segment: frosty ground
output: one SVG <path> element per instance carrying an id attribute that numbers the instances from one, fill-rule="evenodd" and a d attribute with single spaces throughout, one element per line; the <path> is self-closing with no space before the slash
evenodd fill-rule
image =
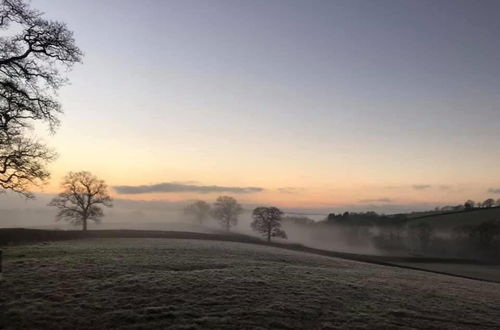
<path id="1" fill-rule="evenodd" d="M 347 328 L 500 328 L 500 284 L 484 282 L 412 270 L 376 265 L 245 243 L 172 239 L 136 239 L 102 238 L 13 246 L 4 249 L 4 277 L 0 284 L 0 328 L 174 328 Z"/>

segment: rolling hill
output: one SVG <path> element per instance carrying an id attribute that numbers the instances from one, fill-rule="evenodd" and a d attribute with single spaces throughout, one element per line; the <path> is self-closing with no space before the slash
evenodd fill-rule
<path id="1" fill-rule="evenodd" d="M 468 225 L 477 225 L 486 221 L 500 221 L 500 207 L 495 207 L 493 208 L 485 208 L 475 209 L 468 211 L 453 212 L 428 215 L 414 218 L 409 220 L 412 223 L 425 222 L 432 225 L 437 229 L 452 229 L 459 226 Z"/>
<path id="2" fill-rule="evenodd" d="M 312 329 L 377 327 L 382 328 L 442 328 L 464 329 L 500 327 L 497 304 L 500 299 L 500 284 L 484 282 L 406 269 L 346 260 L 268 246 L 236 242 L 205 240 L 150 238 L 81 238 L 83 239 L 9 246 L 4 249 L 4 279 L 0 283 L 0 328 L 14 329 L 27 328 L 154 328 L 193 329 L 216 328 L 223 329 L 246 328 L 305 328 Z"/>

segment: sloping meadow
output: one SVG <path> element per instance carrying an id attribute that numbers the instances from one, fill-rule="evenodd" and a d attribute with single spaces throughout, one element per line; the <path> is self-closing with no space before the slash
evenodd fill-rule
<path id="1" fill-rule="evenodd" d="M 242 243 L 177 239 L 133 239 L 103 238 L 13 246 L 4 249 L 4 277 L 0 284 L 0 328 L 156 328 L 161 327 L 184 328 L 343 328 L 347 327 L 414 328 L 477 328 L 500 327 L 500 284 L 489 283 L 441 275 L 356 262 L 263 246 Z"/>

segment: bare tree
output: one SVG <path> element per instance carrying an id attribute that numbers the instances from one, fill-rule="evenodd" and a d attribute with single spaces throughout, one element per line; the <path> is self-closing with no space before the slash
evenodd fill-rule
<path id="1" fill-rule="evenodd" d="M 482 204 L 484 208 L 490 208 L 494 206 L 495 204 L 495 200 L 491 198 L 487 199 L 482 203 Z"/>
<path id="2" fill-rule="evenodd" d="M 184 208 L 184 212 L 185 214 L 190 216 L 199 224 L 200 224 L 206 219 L 210 216 L 210 205 L 204 201 L 200 200 L 197 201 L 189 205 Z"/>
<path id="3" fill-rule="evenodd" d="M 227 196 L 219 196 L 214 204 L 212 211 L 212 216 L 219 221 L 222 227 L 226 229 L 226 231 L 230 232 L 230 227 L 236 225 L 238 220 L 238 216 L 242 213 L 243 210 L 240 204 L 233 197 Z"/>
<path id="4" fill-rule="evenodd" d="M 63 191 L 50 202 L 48 206 L 53 206 L 59 209 L 56 219 L 69 221 L 75 225 L 82 225 L 82 230 L 87 231 L 87 223 L 90 219 L 98 224 L 104 215 L 101 205 L 108 207 L 112 207 L 112 198 L 108 195 L 107 186 L 104 181 L 99 179 L 89 172 L 81 171 L 83 172 L 71 172 L 66 176 L 61 184 Z"/>
<path id="5" fill-rule="evenodd" d="M 464 204 L 465 210 L 470 210 L 474 209 L 475 205 L 476 205 L 474 201 L 470 200 L 467 200 Z"/>
<path id="6" fill-rule="evenodd" d="M 276 237 L 287 238 L 286 234 L 281 228 L 282 214 L 284 213 L 276 207 L 258 207 L 253 210 L 252 216 L 253 220 L 251 224 L 251 228 L 255 231 L 266 236 L 269 243 L 272 237 Z"/>
<path id="7" fill-rule="evenodd" d="M 55 96 L 56 91 L 67 81 L 58 71 L 62 68 L 71 68 L 74 63 L 81 61 L 82 53 L 75 43 L 72 33 L 64 23 L 44 19 L 39 11 L 32 9 L 22 0 L 0 0 L 0 30 L 2 34 L 0 41 L 0 164 L 0 179 L 2 191 L 11 190 L 29 197 L 33 197 L 28 191 L 30 185 L 43 183 L 50 177 L 45 165 L 54 158 L 55 154 L 35 139 L 27 137 L 34 122 L 46 122 L 52 133 L 59 123 L 57 116 L 61 111 L 61 107 Z"/>
<path id="8" fill-rule="evenodd" d="M 9 143 L 5 144 L 0 147 L 0 186 L 2 189 L 0 192 L 4 192 L 10 190 L 23 195 L 28 198 L 33 198 L 33 194 L 29 191 L 30 185 L 38 185 L 44 182 L 50 175 L 45 166 L 46 163 L 52 160 L 55 156 L 53 152 L 40 143 L 19 137 L 10 139 Z"/>

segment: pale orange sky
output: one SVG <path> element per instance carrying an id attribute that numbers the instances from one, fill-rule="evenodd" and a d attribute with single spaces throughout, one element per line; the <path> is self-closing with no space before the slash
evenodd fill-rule
<path id="1" fill-rule="evenodd" d="M 426 4 L 418 1 L 391 2 L 391 12 L 398 14 L 387 17 L 385 9 L 368 1 L 355 4 L 351 1 L 319 2 L 309 6 L 304 2 L 251 2 L 243 12 L 234 2 L 216 1 L 209 5 L 194 1 L 151 2 L 147 7 L 135 1 L 91 1 L 33 0 L 33 6 L 46 12 L 47 16 L 67 23 L 85 54 L 84 62 L 67 75 L 72 83 L 59 92 L 65 113 L 61 118 L 62 125 L 55 136 L 45 136 L 46 141 L 61 155 L 51 166 L 54 178 L 44 191 L 56 192 L 61 178 L 67 171 L 88 170 L 106 180 L 110 186 L 132 186 L 190 182 L 200 186 L 259 187 L 264 191 L 237 195 L 240 201 L 288 206 L 314 206 L 372 204 L 457 203 L 469 198 L 478 200 L 496 196 L 490 190 L 500 188 L 498 169 L 500 162 L 500 83 L 498 11 L 462 3 L 446 2 L 435 3 L 431 15 Z M 219 194 L 175 193 L 121 195 L 114 193 L 118 198 L 182 200 L 196 198 L 212 200 Z"/>

